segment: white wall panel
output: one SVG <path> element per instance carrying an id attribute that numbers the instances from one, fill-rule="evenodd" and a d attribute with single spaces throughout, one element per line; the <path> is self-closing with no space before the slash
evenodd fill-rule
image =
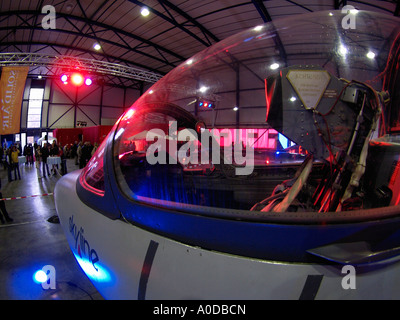
<path id="1" fill-rule="evenodd" d="M 96 85 L 93 85 L 89 86 L 83 86 L 79 88 L 78 93 L 78 105 L 95 105 L 100 106 L 101 102 L 101 87 Z"/>
<path id="2" fill-rule="evenodd" d="M 266 103 L 265 92 L 264 88 L 256 90 L 241 91 L 240 95 L 240 107 L 256 107 L 265 106 L 266 108 Z"/>
<path id="3" fill-rule="evenodd" d="M 104 85 L 103 87 L 97 84 L 89 86 L 84 85 L 78 88 L 70 84 L 65 85 L 57 78 L 53 79 L 47 79 L 45 89 L 42 113 L 42 128 L 71 128 L 76 127 L 76 121 L 87 121 L 87 126 L 104 125 L 113 125 L 126 108 L 130 107 L 140 96 L 140 89 L 128 88 L 120 88 Z M 26 124 L 27 104 L 23 104 L 22 109 L 22 115 L 26 114 L 21 120 L 22 129 L 26 130 Z M 28 99 L 31 80 L 28 77 L 24 98 Z M 143 86 L 146 88 L 151 84 Z"/>
<path id="4" fill-rule="evenodd" d="M 74 108 L 70 106 L 54 105 L 50 105 L 49 112 L 49 122 L 48 124 L 51 129 L 60 128 L 73 128 L 74 126 Z"/>
<path id="5" fill-rule="evenodd" d="M 140 96 L 140 94 L 139 90 L 132 89 L 128 88 L 127 90 L 126 88 L 125 105 L 126 108 L 131 106 Z"/>
<path id="6" fill-rule="evenodd" d="M 247 89 L 260 88 L 264 88 L 264 80 L 268 74 L 270 74 L 269 66 L 263 60 L 261 63 L 253 64 L 247 66 L 253 70 L 251 71 L 241 66 L 240 71 L 240 87 L 242 90 Z"/>
<path id="7" fill-rule="evenodd" d="M 104 88 L 103 99 L 103 106 L 122 107 L 123 107 L 124 90 L 122 88 L 118 88 L 105 86 Z"/>
<path id="8" fill-rule="evenodd" d="M 102 120 L 103 118 L 108 119 L 115 119 L 114 123 L 123 113 L 123 107 L 119 108 L 103 107 L 102 110 Z"/>
<path id="9" fill-rule="evenodd" d="M 260 127 L 260 123 L 262 124 L 261 127 L 267 127 L 266 118 L 266 107 L 256 108 L 249 108 L 243 107 L 242 109 L 241 107 L 240 117 L 240 121 L 243 125 L 243 127 L 251 127 L 256 128 Z"/>
<path id="10" fill-rule="evenodd" d="M 79 105 L 76 112 L 76 123 L 77 125 L 78 121 L 83 121 L 87 122 L 87 127 L 100 125 L 99 120 L 100 106 L 95 106 Z"/>
<path id="11" fill-rule="evenodd" d="M 52 91 L 50 95 L 51 99 L 50 100 L 51 103 L 55 103 L 57 104 L 61 103 L 68 104 L 72 104 L 75 99 L 76 92 L 75 88 L 70 85 L 62 85 L 64 84 L 58 85 L 58 84 L 52 86 Z"/>

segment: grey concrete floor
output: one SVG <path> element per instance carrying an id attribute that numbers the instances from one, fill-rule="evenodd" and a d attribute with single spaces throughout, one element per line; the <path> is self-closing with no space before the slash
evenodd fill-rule
<path id="1" fill-rule="evenodd" d="M 0 225 L 0 299 L 29 300 L 83 300 L 87 299 L 102 300 L 102 297 L 86 276 L 76 261 L 69 247 L 61 227 L 59 223 L 52 223 L 47 220 L 56 214 L 53 195 L 5 201 L 6 208 L 13 221 Z M 61 176 L 52 176 L 38 180 L 35 166 L 20 165 L 21 180 L 15 180 L 8 182 L 7 172 L 0 164 L 0 174 L 3 198 L 39 195 L 53 192 L 56 183 Z M 43 289 L 42 285 L 33 281 L 33 273 L 46 265 L 54 266 L 56 273 L 56 289 Z M 68 172 L 79 169 L 71 158 L 67 162 Z"/>

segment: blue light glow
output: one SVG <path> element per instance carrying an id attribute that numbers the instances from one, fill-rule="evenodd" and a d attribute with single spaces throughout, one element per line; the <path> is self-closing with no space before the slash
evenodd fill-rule
<path id="1" fill-rule="evenodd" d="M 34 281 L 37 283 L 43 283 L 47 281 L 48 280 L 47 275 L 43 270 L 40 270 L 36 271 L 33 277 Z"/>
<path id="2" fill-rule="evenodd" d="M 81 268 L 90 279 L 96 282 L 111 282 L 112 278 L 109 272 L 103 267 L 98 264 L 96 264 L 98 270 L 96 272 L 96 270 L 93 266 L 93 264 L 89 261 L 80 257 L 79 255 L 74 252 L 74 255 Z"/>

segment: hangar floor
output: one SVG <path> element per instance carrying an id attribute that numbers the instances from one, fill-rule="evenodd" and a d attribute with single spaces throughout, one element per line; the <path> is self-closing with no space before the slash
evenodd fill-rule
<path id="1" fill-rule="evenodd" d="M 101 296 L 80 268 L 70 250 L 60 224 L 47 221 L 56 214 L 53 195 L 46 195 L 5 201 L 7 212 L 14 221 L 0 224 L 0 299 L 47 300 L 84 300 L 88 299 L 97 300 L 103 300 Z M 21 180 L 8 181 L 7 171 L 0 167 L 1 189 L 4 198 L 49 194 L 53 192 L 55 184 L 60 176 L 53 176 L 38 180 L 35 166 L 20 164 Z M 43 289 L 41 285 L 33 281 L 34 272 L 49 264 L 55 267 L 56 275 L 56 289 Z M 67 159 L 68 172 L 78 169 L 73 159 Z"/>

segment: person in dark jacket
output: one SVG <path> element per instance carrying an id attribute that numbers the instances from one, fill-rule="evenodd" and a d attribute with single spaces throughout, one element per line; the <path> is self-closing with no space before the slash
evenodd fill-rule
<path id="1" fill-rule="evenodd" d="M 46 175 L 46 170 L 44 169 L 47 169 L 47 173 L 49 177 L 50 175 L 50 173 L 49 168 L 47 162 L 47 158 L 48 158 L 50 154 L 49 155 L 49 150 L 48 143 L 46 142 L 41 149 L 41 155 L 43 166 L 43 176 L 45 179 Z"/>
<path id="2" fill-rule="evenodd" d="M 33 151 L 33 147 L 31 143 L 28 144 L 28 145 L 24 147 L 24 154 L 22 155 L 26 156 L 26 163 L 30 165 L 33 165 L 34 163 L 33 156 L 34 152 Z"/>
<path id="3" fill-rule="evenodd" d="M 13 220 L 8 214 L 7 209 L 6 211 L 5 201 L 1 199 L 3 199 L 3 196 L 1 190 L 0 192 L 0 212 L 1 210 L 0 216 L 0 220 L 1 224 L 4 224 L 6 222 L 12 222 Z M 1 189 L 1 178 L 0 180 L 0 191 Z"/>
<path id="4" fill-rule="evenodd" d="M 6 201 L 2 200 L 1 199 L 3 199 L 2 193 L 0 192 L 0 211 L 1 211 L 0 216 L 0 220 L 1 224 L 4 224 L 6 222 L 12 222 L 13 220 L 9 215 L 6 209 L 5 202 Z"/>

